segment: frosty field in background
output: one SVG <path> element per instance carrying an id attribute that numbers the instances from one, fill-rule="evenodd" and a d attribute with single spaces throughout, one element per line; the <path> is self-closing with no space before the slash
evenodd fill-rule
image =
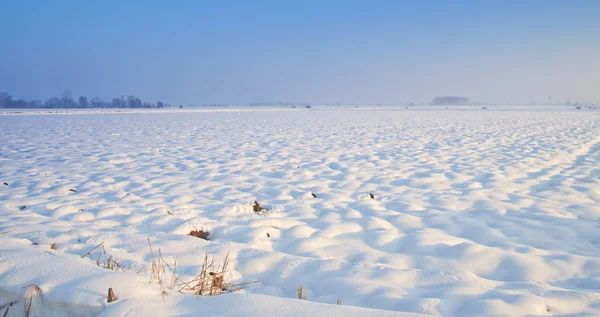
<path id="1" fill-rule="evenodd" d="M 306 312 L 365 316 L 382 312 L 355 309 L 349 306 L 444 316 L 600 314 L 600 111 L 550 107 L 435 108 L 387 109 L 278 109 L 209 111 L 195 110 L 130 111 L 126 113 L 99 110 L 50 115 L 35 112 L 0 115 L 0 304 L 22 297 L 22 287 L 35 282 L 44 292 L 44 301 L 59 314 L 69 311 L 84 315 L 148 314 L 169 315 L 192 313 L 198 307 L 218 301 L 224 310 L 213 315 L 244 315 L 233 308 L 259 309 L 256 315 L 270 316 L 265 307 L 274 297 L 240 294 L 197 300 L 169 289 L 163 304 L 157 285 L 148 283 L 149 272 L 135 273 L 152 263 L 147 237 L 169 262 L 177 258 L 178 273 L 195 277 L 206 252 L 220 262 L 230 252 L 230 282 L 258 281 L 241 292 L 294 299 L 299 283 L 307 292 L 307 302 L 335 304 L 339 298 L 344 306 L 327 306 L 293 300 L 287 313 L 301 316 L 304 303 Z M 99 268 L 93 259 L 79 257 L 103 241 L 107 253 L 132 269 L 128 274 Z M 186 235 L 192 230 L 208 230 L 210 242 Z M 254 213 L 251 204 L 256 200 L 271 210 L 262 216 Z M 105 303 L 107 287 L 113 287 L 119 299 L 110 305 Z"/>

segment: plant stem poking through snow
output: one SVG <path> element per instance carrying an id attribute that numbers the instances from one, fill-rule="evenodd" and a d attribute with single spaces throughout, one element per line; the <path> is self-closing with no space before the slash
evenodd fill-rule
<path id="1" fill-rule="evenodd" d="M 83 258 L 86 256 L 91 254 L 91 252 L 92 252 L 97 248 L 101 246 L 102 246 L 102 248 L 104 252 L 105 255 L 106 253 L 106 252 L 103 245 L 104 243 L 105 242 L 101 242 L 101 243 L 97 245 L 92 249 L 85 254 L 80 257 Z"/>
<path id="2" fill-rule="evenodd" d="M 6 308 L 5 313 L 4 311 L 3 317 L 6 317 L 10 308 L 11 307 L 17 303 L 19 301 L 14 301 L 7 303 L 0 306 L 0 311 L 5 308 Z"/>
<path id="3" fill-rule="evenodd" d="M 177 280 L 176 272 L 177 266 L 177 262 L 175 258 L 174 263 L 173 271 L 172 275 L 171 284 L 169 288 L 172 289 L 174 287 L 175 283 Z"/>
<path id="4" fill-rule="evenodd" d="M 32 284 L 25 287 L 26 289 L 24 296 L 24 303 L 25 315 L 26 317 L 41 316 L 42 312 L 41 310 L 42 296 L 42 292 L 40 288 L 36 284 Z"/>
<path id="5" fill-rule="evenodd" d="M 106 260 L 106 258 L 102 261 L 101 259 L 103 255 L 106 256 L 106 251 L 104 247 L 104 242 L 97 245 L 89 251 L 80 257 L 83 258 L 89 255 L 92 259 L 91 253 L 98 248 L 103 247 L 99 251 L 97 260 L 96 261 L 97 266 L 107 269 L 115 271 L 121 271 L 126 272 L 131 270 L 131 266 L 127 267 L 121 264 L 117 259 L 110 255 Z"/>
<path id="6" fill-rule="evenodd" d="M 149 237 L 147 239 L 150 249 L 152 257 L 152 271 L 150 279 L 150 283 L 152 282 L 155 277 L 159 284 L 159 288 L 164 302 L 164 294 L 166 293 L 164 287 L 162 280 L 161 271 L 164 275 L 165 272 L 164 267 L 161 262 L 157 262 L 155 257 Z M 161 260 L 162 258 L 162 253 L 161 255 L 160 250 L 159 248 L 159 254 Z"/>
<path id="7" fill-rule="evenodd" d="M 297 291 L 298 299 L 305 300 L 306 300 L 306 294 L 307 292 L 303 289 L 302 285 L 299 284 Z"/>
<path id="8" fill-rule="evenodd" d="M 116 296 L 115 296 L 112 288 L 109 288 L 108 290 L 107 301 L 108 303 L 112 302 L 116 300 Z"/>

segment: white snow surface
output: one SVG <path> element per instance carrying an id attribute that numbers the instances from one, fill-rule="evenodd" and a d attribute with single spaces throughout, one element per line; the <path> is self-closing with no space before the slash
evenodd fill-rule
<path id="1" fill-rule="evenodd" d="M 124 112 L 83 111 L 63 113 L 0 113 L 0 305 L 17 300 L 6 316 L 24 316 L 24 286 L 37 284 L 44 295 L 34 316 L 276 316 L 559 316 L 600 315 L 600 111 L 543 107 L 464 107 L 447 109 L 262 109 L 258 111 L 173 110 Z M 205 254 L 213 255 L 218 263 L 229 253 L 228 282 L 257 282 L 234 294 L 200 298 L 168 288 L 163 300 L 156 282 L 149 283 L 152 258 L 147 237 L 168 263 L 177 260 L 177 273 L 189 280 L 198 274 Z M 114 258 L 129 269 L 125 273 L 96 266 L 97 256 Z M 186 234 L 196 229 L 209 230 L 209 242 Z M 270 212 L 255 215 L 251 204 L 256 200 Z M 80 257 L 103 241 L 106 255 L 96 249 L 90 257 Z M 106 304 L 107 288 L 113 287 L 118 300 Z M 306 291 L 307 301 L 296 299 L 299 283 Z"/>

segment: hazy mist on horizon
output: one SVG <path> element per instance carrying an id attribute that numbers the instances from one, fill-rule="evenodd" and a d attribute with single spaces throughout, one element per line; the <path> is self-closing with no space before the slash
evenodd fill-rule
<path id="1" fill-rule="evenodd" d="M 288 101 L 316 103 L 371 103 L 392 104 L 409 102 L 428 103 L 436 96 L 445 95 L 465 96 L 475 101 L 497 103 L 547 102 L 549 95 L 556 104 L 568 99 L 592 102 L 600 102 L 600 1 L 297 1 L 172 1 L 37 1 L 21 0 L 0 2 L 0 44 L 0 89 L 18 98 L 43 100 L 69 89 L 76 96 L 100 97 L 104 99 L 133 94 L 145 100 L 160 100 L 174 104 L 245 103 Z"/>

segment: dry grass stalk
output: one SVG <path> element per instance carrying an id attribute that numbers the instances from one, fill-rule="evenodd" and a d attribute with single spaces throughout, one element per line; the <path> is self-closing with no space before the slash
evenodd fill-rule
<path id="1" fill-rule="evenodd" d="M 162 253 L 160 249 L 160 247 L 158 251 L 159 257 L 158 255 L 159 261 L 159 267 L 161 271 L 162 274 L 161 275 L 162 277 L 166 276 L 165 263 L 168 267 L 168 265 L 164 259 L 163 258 Z"/>
<path id="2" fill-rule="evenodd" d="M 103 242 L 102 242 L 96 246 L 85 254 L 80 257 L 83 258 L 88 255 L 89 255 L 96 249 L 101 246 L 102 246 L 102 248 L 104 252 L 105 255 L 106 253 L 106 252 L 103 245 L 105 243 Z"/>
<path id="3" fill-rule="evenodd" d="M 4 234 L 12 232 L 18 230 L 16 228 L 14 229 L 1 232 L 0 233 L 0 234 Z"/>
<path id="4" fill-rule="evenodd" d="M 120 263 L 116 259 L 111 256 L 108 256 L 110 257 L 103 262 L 97 262 L 97 265 L 103 268 L 115 271 L 121 271 L 126 272 L 131 270 L 131 267 L 126 267 Z"/>
<path id="5" fill-rule="evenodd" d="M 10 307 L 17 303 L 19 301 L 14 301 L 1 305 L 0 306 L 0 310 Z"/>
<path id="6" fill-rule="evenodd" d="M 33 284 L 29 284 L 31 285 L 25 286 L 26 290 L 24 296 L 24 302 L 25 316 L 28 317 L 33 313 L 42 311 L 40 306 L 42 298 L 42 292 L 38 285 Z"/>
<path id="7" fill-rule="evenodd" d="M 208 231 L 198 230 L 192 230 L 188 235 L 200 238 L 205 240 L 209 240 L 208 235 L 209 237 L 209 233 Z"/>
<path id="8" fill-rule="evenodd" d="M 299 285 L 297 289 L 298 300 L 299 299 L 304 300 L 306 300 L 306 294 L 307 292 L 303 289 L 302 285 Z"/>
<path id="9" fill-rule="evenodd" d="M 152 271 L 150 281 L 151 283 L 155 278 L 158 282 L 159 284 L 159 288 L 164 302 L 164 296 L 165 292 L 164 285 L 162 279 L 161 272 L 165 273 L 164 272 L 164 265 L 161 264 L 161 262 L 157 261 L 154 255 L 154 254 L 151 243 L 149 238 L 147 238 L 150 249 L 152 257 Z M 159 249 L 160 260 L 161 258 L 162 260 L 162 256 Z"/>
<path id="10" fill-rule="evenodd" d="M 58 247 L 56 243 L 52 243 L 50 247 L 52 250 L 57 250 Z"/>
<path id="11" fill-rule="evenodd" d="M 177 267 L 177 263 L 175 258 L 174 263 L 174 265 L 172 270 L 173 274 L 172 272 L 171 284 L 169 288 L 172 289 L 174 286 L 177 280 L 176 271 Z"/>

